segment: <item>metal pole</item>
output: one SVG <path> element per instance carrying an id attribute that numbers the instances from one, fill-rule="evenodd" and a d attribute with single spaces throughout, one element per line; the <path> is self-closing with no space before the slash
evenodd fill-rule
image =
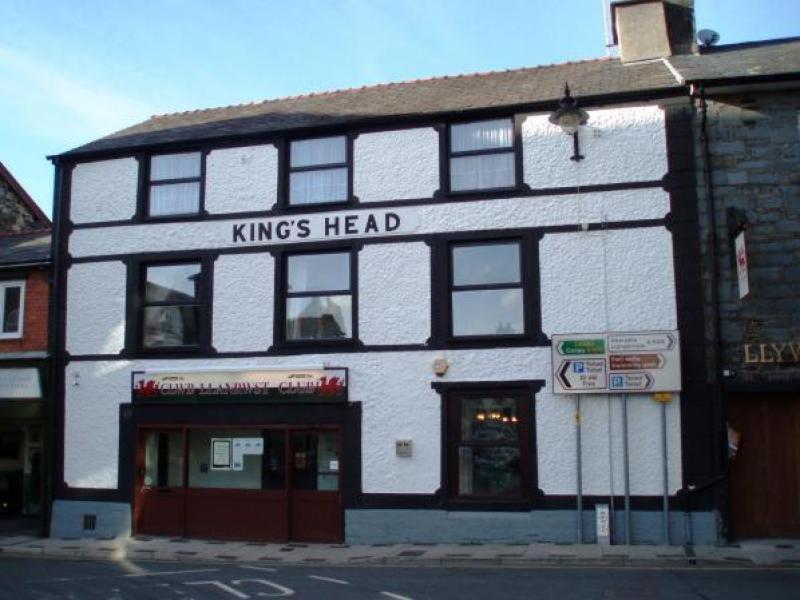
<path id="1" fill-rule="evenodd" d="M 661 436 L 662 440 L 663 492 L 663 539 L 664 545 L 669 545 L 669 516 L 668 493 L 668 468 L 667 445 L 667 402 L 661 402 Z"/>
<path id="2" fill-rule="evenodd" d="M 621 397 L 622 401 L 623 433 L 624 476 L 624 495 L 625 523 L 625 545 L 631 545 L 631 524 L 630 501 L 629 453 L 628 442 L 628 418 L 627 413 L 628 395 L 624 393 Z"/>
<path id="3" fill-rule="evenodd" d="M 580 400 L 580 394 L 575 394 L 575 411 L 576 433 L 576 460 L 577 482 L 577 529 L 578 543 L 582 544 L 584 539 L 583 530 L 583 523 L 582 514 L 583 510 L 582 487 L 582 467 L 581 444 L 581 423 Z"/>

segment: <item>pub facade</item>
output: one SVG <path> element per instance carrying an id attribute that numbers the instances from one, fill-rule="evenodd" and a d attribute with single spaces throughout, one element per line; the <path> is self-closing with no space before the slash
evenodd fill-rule
<path id="1" fill-rule="evenodd" d="M 150 534 L 201 538 L 336 542 L 596 541 L 596 506 L 609 506 L 614 541 L 682 543 L 717 540 L 719 516 L 710 495 L 698 492 L 687 506 L 686 491 L 716 475 L 705 360 L 691 100 L 664 62 L 628 57 L 346 90 L 158 117 L 56 157 L 56 395 L 62 456 L 54 468 L 53 536 Z M 584 396 L 555 394 L 552 336 L 597 332 L 667 332 L 681 347 L 681 388 L 660 404 L 644 389 Z M 576 100 L 585 114 L 574 132 L 553 121 L 554 111 Z"/>

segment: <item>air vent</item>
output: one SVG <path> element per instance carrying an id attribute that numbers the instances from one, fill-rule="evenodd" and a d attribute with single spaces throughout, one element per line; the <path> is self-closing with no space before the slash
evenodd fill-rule
<path id="1" fill-rule="evenodd" d="M 83 530 L 88 531 L 92 531 L 96 529 L 97 516 L 94 514 L 83 514 Z"/>

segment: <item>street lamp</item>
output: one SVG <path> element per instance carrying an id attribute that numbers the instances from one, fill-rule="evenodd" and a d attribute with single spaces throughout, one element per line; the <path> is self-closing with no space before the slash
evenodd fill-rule
<path id="1" fill-rule="evenodd" d="M 577 102 L 570 94 L 570 89 L 565 82 L 564 94 L 559 104 L 559 108 L 550 115 L 549 122 L 560 127 L 565 134 L 573 136 L 574 154 L 569 158 L 574 161 L 579 161 L 585 157 L 579 153 L 579 148 L 578 133 L 579 127 L 587 123 L 589 116 L 587 112 L 577 106 Z"/>

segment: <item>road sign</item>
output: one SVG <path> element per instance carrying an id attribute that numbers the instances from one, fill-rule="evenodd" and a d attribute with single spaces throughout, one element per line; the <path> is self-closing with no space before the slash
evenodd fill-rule
<path id="1" fill-rule="evenodd" d="M 582 390 L 580 391 L 603 389 L 606 387 L 606 367 L 605 360 L 601 359 L 582 359 L 578 360 L 563 360 L 558 370 L 558 377 L 560 382 L 566 389 L 573 390 Z"/>
<path id="2" fill-rule="evenodd" d="M 640 392 L 652 393 L 680 391 L 680 369 L 679 336 L 678 331 L 644 331 L 646 332 L 596 333 L 561 335 L 552 335 L 553 390 L 557 394 L 590 394 Z"/>

